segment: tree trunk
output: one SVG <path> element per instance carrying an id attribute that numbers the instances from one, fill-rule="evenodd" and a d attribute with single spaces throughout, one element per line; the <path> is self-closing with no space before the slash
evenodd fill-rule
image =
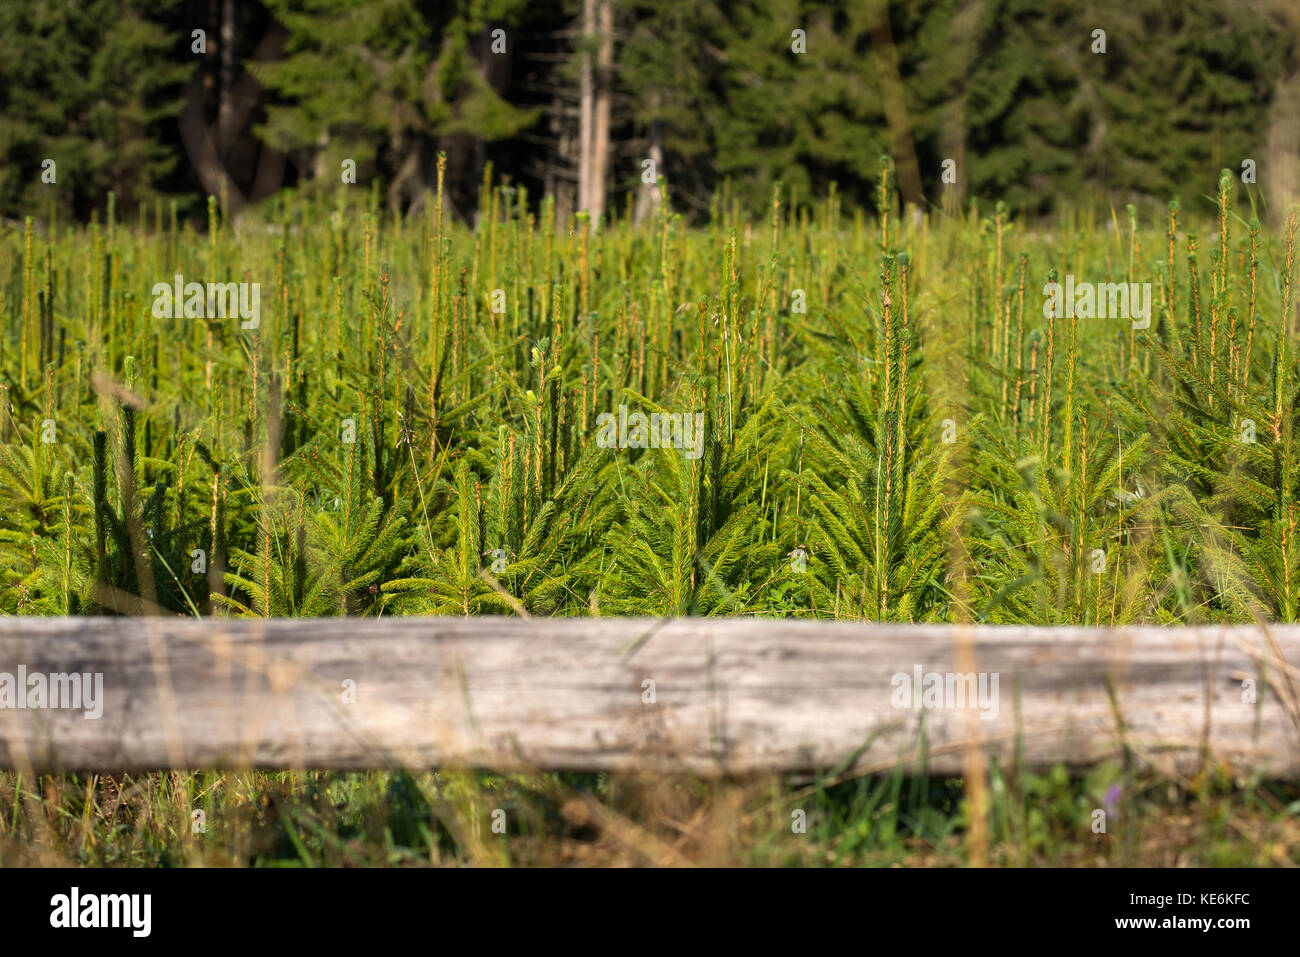
<path id="1" fill-rule="evenodd" d="M 661 199 L 657 183 L 649 184 L 639 180 L 634 218 L 638 224 L 648 218 Z M 657 174 L 661 171 L 663 162 L 663 153 L 660 139 L 659 124 L 656 119 L 652 124 L 650 138 L 649 157 Z"/>
<path id="2" fill-rule="evenodd" d="M 598 226 L 606 210 L 606 190 L 609 168 L 611 112 L 613 71 L 613 14 L 611 0 L 599 0 L 599 22 L 600 42 L 596 80 L 594 130 L 594 138 L 591 144 L 592 152 L 590 194 L 590 212 L 594 226 Z"/>
<path id="3" fill-rule="evenodd" d="M 902 203 L 924 204 L 924 196 L 899 67 L 898 54 L 893 40 L 889 21 L 888 4 L 880 0 L 876 0 L 874 6 L 875 25 L 871 32 L 873 49 L 884 110 L 889 128 Z"/>
<path id="4" fill-rule="evenodd" d="M 594 87 L 592 53 L 596 21 L 596 0 L 583 0 L 583 26 L 580 77 L 579 156 L 578 206 L 580 211 L 590 211 L 592 202 L 594 122 Z"/>
<path id="5" fill-rule="evenodd" d="M 235 19 L 234 0 L 223 0 L 221 11 L 220 38 L 219 101 L 218 106 L 217 149 L 224 162 L 233 144 L 236 132 L 235 125 L 235 106 L 232 95 L 234 66 Z"/>
<path id="6" fill-rule="evenodd" d="M 1275 221 L 1282 222 L 1290 205 L 1300 197 L 1300 70 L 1280 75 L 1274 90 L 1273 104 L 1270 110 L 1263 157 L 1258 163 L 1258 182 L 1266 184 L 1265 192 L 1269 199 L 1269 208 Z M 1239 178 L 1242 171 L 1241 161 L 1249 157 L 1230 157 L 1227 164 Z"/>

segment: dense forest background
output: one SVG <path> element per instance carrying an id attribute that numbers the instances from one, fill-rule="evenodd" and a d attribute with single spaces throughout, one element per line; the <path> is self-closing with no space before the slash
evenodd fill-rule
<path id="1" fill-rule="evenodd" d="M 450 0 L 6 0 L 0 7 L 0 216 L 88 220 L 114 192 L 119 210 L 173 199 L 184 218 L 203 212 L 205 194 L 220 195 L 235 213 L 286 190 L 331 189 L 349 175 L 393 209 L 420 210 L 435 190 L 438 153 L 446 153 L 446 212 L 472 223 L 485 174 L 519 188 L 524 203 L 555 195 L 561 223 L 573 212 L 638 217 L 663 198 L 691 220 L 703 220 L 717 201 L 761 209 L 778 180 L 796 205 L 836 189 L 848 208 L 869 207 L 882 153 L 894 157 L 903 202 L 936 208 L 980 198 L 1003 200 L 1019 213 L 1048 213 L 1068 201 L 1161 202 L 1249 159 L 1274 213 L 1296 195 L 1300 171 L 1300 5 L 1292 0 L 871 0 L 813 4 L 787 0 Z"/>

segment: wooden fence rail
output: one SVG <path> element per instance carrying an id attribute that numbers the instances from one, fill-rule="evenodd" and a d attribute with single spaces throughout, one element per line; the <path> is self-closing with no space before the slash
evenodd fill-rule
<path id="1" fill-rule="evenodd" d="M 1087 764 L 1124 755 L 1179 773 L 1195 768 L 1207 753 L 1238 768 L 1295 778 L 1300 770 L 1300 627 L 1094 628 L 862 624 L 750 619 L 586 619 L 422 618 L 235 621 L 149 618 L 0 618 L 0 767 L 22 770 L 136 771 L 156 768 L 476 766 L 505 770 L 685 767 L 709 775 L 761 770 L 917 768 L 922 751 L 932 773 L 959 774 L 971 754 L 993 755 L 1005 765 Z M 56 677 L 41 700 L 41 675 L 102 675 L 102 692 Z"/>

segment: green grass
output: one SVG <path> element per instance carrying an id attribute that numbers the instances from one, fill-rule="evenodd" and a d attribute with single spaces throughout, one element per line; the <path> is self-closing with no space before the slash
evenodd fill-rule
<path id="1" fill-rule="evenodd" d="M 778 194 L 762 220 L 731 211 L 698 231 L 665 214 L 645 224 L 556 224 L 549 200 L 534 214 L 520 190 L 486 192 L 475 232 L 428 214 L 403 220 L 343 190 L 332 207 L 285 201 L 236 226 L 211 202 L 204 232 L 156 208 L 51 235 L 47 223 L 0 231 L 0 614 L 279 616 L 442 614 L 794 616 L 861 620 L 1092 624 L 1288 621 L 1300 619 L 1300 471 L 1297 467 L 1296 218 L 1266 229 L 1226 170 L 1216 191 L 1160 218 L 1072 216 L 1047 234 L 1008 218 L 1003 207 L 911 222 L 895 214 L 888 163 L 882 166 L 881 210 L 846 218 L 835 198 L 791 211 Z M 43 780 L 57 798 L 38 813 L 13 775 L 2 775 L 0 839 L 85 861 L 345 862 L 355 841 L 359 860 L 540 860 L 564 844 L 553 781 L 528 800 L 531 830 L 474 837 L 469 807 L 489 806 L 498 784 L 383 774 Z M 687 790 L 690 815 L 748 814 L 691 854 L 766 863 L 961 858 L 969 835 L 951 782 L 873 781 L 827 791 L 815 839 L 786 841 L 788 783 Z M 1079 808 L 1097 806 L 1092 782 L 1051 777 L 990 782 L 987 860 L 1143 860 L 1142 806 L 1219 821 L 1186 847 L 1201 862 L 1263 860 L 1236 834 L 1278 830 L 1282 860 L 1294 860 L 1295 797 L 1243 782 L 1226 798 L 1185 782 L 1145 784 L 1120 840 L 1093 841 Z M 154 318 L 152 288 L 180 273 L 189 281 L 260 282 L 261 326 L 245 331 L 236 318 Z M 1119 319 L 1045 317 L 1043 284 L 1069 274 L 1090 283 L 1151 283 L 1150 329 Z M 599 415 L 630 411 L 703 415 L 702 453 L 596 446 Z M 212 800 L 220 837 L 191 841 L 186 821 L 195 800 Z M 649 811 L 628 825 L 644 836 L 667 826 Z M 612 819 L 593 827 L 607 843 L 622 826 Z"/>
<path id="2" fill-rule="evenodd" d="M 133 777 L 45 776 L 37 787 L 6 773 L 0 780 L 0 864 L 7 866 L 364 866 L 699 865 L 732 866 L 962 866 L 974 862 L 1005 866 L 1292 866 L 1300 864 L 1300 793 L 1292 785 L 1212 777 L 1176 782 L 1105 766 L 1075 778 L 1060 768 L 1044 774 L 989 775 L 988 844 L 975 851 L 969 839 L 969 807 L 961 782 L 884 774 L 827 785 L 769 778 L 709 783 L 686 777 L 641 777 L 556 774 L 505 777 L 480 773 L 167 773 Z M 1097 811 L 1107 812 L 1105 833 L 1093 830 Z M 794 831 L 797 811 L 803 811 L 804 831 Z"/>

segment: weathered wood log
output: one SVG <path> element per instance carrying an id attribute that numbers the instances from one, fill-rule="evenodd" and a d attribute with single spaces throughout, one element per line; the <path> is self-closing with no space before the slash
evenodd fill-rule
<path id="1" fill-rule="evenodd" d="M 894 625 L 741 619 L 461 619 L 413 618 L 244 621 L 147 618 L 0 618 L 0 766 L 25 770 L 135 771 L 158 768 L 468 766 L 513 769 L 686 768 L 709 775 L 764 770 L 927 768 L 934 774 L 961 774 L 964 760 L 979 752 L 1009 766 L 1085 765 L 1122 756 L 1186 774 L 1209 755 L 1238 769 L 1294 778 L 1300 770 L 1299 674 L 1300 627 L 1103 628 Z M 102 700 L 71 707 L 30 709 L 32 675 L 53 673 L 103 674 Z M 20 666 L 29 697 L 14 698 Z"/>

